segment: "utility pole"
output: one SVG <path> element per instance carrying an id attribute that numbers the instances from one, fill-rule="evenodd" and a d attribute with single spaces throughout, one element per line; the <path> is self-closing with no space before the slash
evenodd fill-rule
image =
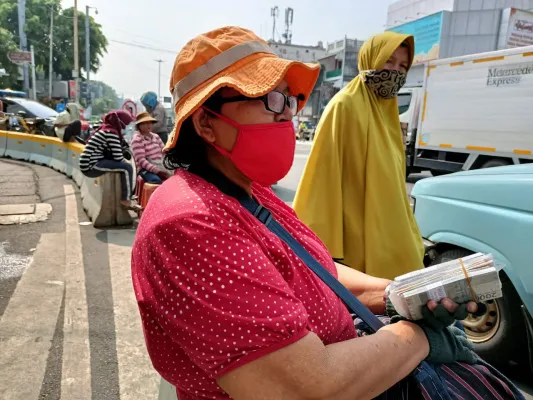
<path id="1" fill-rule="evenodd" d="M 20 43 L 20 49 L 27 52 L 27 39 L 26 34 L 24 29 L 25 27 L 26 3 L 26 0 L 18 0 L 18 20 L 19 36 L 20 40 L 19 45 Z M 29 71 L 28 66 L 26 63 L 23 67 L 24 87 L 25 92 L 29 90 Z"/>
<path id="2" fill-rule="evenodd" d="M 90 8 L 87 4 L 86 8 L 85 23 L 85 43 L 86 49 L 85 48 L 86 55 L 85 60 L 86 78 L 88 82 L 90 79 L 90 27 L 89 12 Z"/>
<path id="3" fill-rule="evenodd" d="M 87 87 L 87 96 L 88 94 L 87 100 L 88 104 L 91 104 L 92 100 L 89 82 L 90 80 L 90 67 L 91 69 L 90 60 L 90 23 L 89 12 L 91 8 L 95 9 L 95 13 L 98 14 L 98 10 L 94 7 L 88 5 L 86 6 L 85 21 L 85 48 L 86 46 L 85 53 L 85 64 Z"/>
<path id="4" fill-rule="evenodd" d="M 32 77 L 32 96 L 33 100 L 37 101 L 36 82 L 36 71 L 35 58 L 34 47 L 35 46 L 31 45 L 31 57 Z"/>
<path id="5" fill-rule="evenodd" d="M 53 89 L 53 40 L 54 18 L 54 9 L 52 5 L 50 8 L 50 27 L 49 42 L 50 40 L 49 47 L 49 96 L 50 100 L 52 99 Z"/>
<path id="6" fill-rule="evenodd" d="M 271 15 L 273 19 L 272 39 L 273 42 L 275 42 L 275 35 L 276 29 L 275 31 L 276 25 L 276 20 L 279 14 L 279 10 L 278 6 L 274 6 L 276 7 L 271 8 Z"/>
<path id="7" fill-rule="evenodd" d="M 79 102 L 79 62 L 78 39 L 78 1 L 74 0 L 74 11 L 73 9 L 74 15 L 73 21 L 74 39 L 73 37 L 74 43 L 74 64 L 73 77 L 75 81 L 75 102 Z"/>
<path id="8" fill-rule="evenodd" d="M 160 101 L 161 97 L 161 65 L 164 61 L 161 59 L 157 59 L 159 60 L 153 60 L 156 61 L 158 64 L 158 101 Z"/>

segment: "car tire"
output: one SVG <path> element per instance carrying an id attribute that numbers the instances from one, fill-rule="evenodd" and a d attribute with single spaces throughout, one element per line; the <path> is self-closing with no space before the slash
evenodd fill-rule
<path id="1" fill-rule="evenodd" d="M 522 362 L 527 352 L 527 336 L 520 305 L 523 304 L 508 276 L 501 276 L 503 297 L 486 303 L 488 310 L 486 314 L 478 318 L 468 317 L 463 324 L 468 337 L 473 341 L 475 352 L 483 359 L 493 365 L 506 365 L 509 361 Z M 463 249 L 454 249 L 443 252 L 430 265 L 434 265 L 464 257 L 473 253 Z"/>
<path id="2" fill-rule="evenodd" d="M 499 159 L 491 159 L 482 165 L 481 169 L 498 167 L 511 165 L 511 163 L 505 160 Z"/>

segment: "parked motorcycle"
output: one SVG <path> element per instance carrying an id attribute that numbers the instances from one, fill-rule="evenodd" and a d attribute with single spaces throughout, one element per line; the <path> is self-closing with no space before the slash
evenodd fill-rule
<path id="1" fill-rule="evenodd" d="M 0 129 L 9 131 L 38 135 L 46 135 L 47 128 L 46 125 L 47 121 L 42 118 L 26 118 L 24 113 L 22 111 L 16 114 L 9 114 L 5 113 L 2 119 L 0 119 Z"/>

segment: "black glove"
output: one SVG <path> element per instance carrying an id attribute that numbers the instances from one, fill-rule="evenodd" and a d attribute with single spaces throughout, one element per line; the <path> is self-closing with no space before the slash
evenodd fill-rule
<path id="1" fill-rule="evenodd" d="M 422 322 L 434 330 L 438 331 L 442 330 L 451 325 L 455 323 L 456 320 L 463 320 L 467 317 L 468 313 L 467 308 L 467 303 L 460 304 L 454 313 L 450 313 L 440 302 L 432 313 L 426 305 L 422 308 Z"/>
<path id="2" fill-rule="evenodd" d="M 440 302 L 432 313 L 426 305 L 422 308 L 422 320 L 416 322 L 422 322 L 434 330 L 441 330 L 455 323 L 456 320 L 465 320 L 468 314 L 467 303 L 460 304 L 454 313 L 450 313 Z M 389 298 L 386 299 L 386 311 L 388 316 L 391 317 L 391 324 L 405 318 L 403 318 L 398 314 Z M 478 303 L 478 310 L 473 316 L 482 316 L 486 311 L 487 309 L 484 303 Z"/>
<path id="3" fill-rule="evenodd" d="M 426 335 L 430 346 L 430 351 L 426 361 L 436 364 L 447 364 L 455 362 L 462 362 L 470 364 L 474 364 L 478 362 L 478 357 L 473 350 L 473 344 L 468 339 L 465 332 L 455 326 L 450 326 L 442 330 L 436 331 L 423 324 L 419 324 Z"/>

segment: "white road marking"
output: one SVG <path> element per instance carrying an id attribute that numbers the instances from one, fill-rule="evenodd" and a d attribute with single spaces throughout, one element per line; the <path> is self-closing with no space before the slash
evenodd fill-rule
<path id="1" fill-rule="evenodd" d="M 157 398 L 160 377 L 153 368 L 146 349 L 139 312 L 134 293 L 131 275 L 131 248 L 135 235 L 135 230 L 107 230 L 108 242 L 109 264 L 111 275 L 116 335 L 116 348 L 117 352 L 121 400 L 152 399 Z"/>
<path id="2" fill-rule="evenodd" d="M 91 389 L 91 377 L 90 354 L 88 326 L 88 309 L 86 295 L 85 277 L 80 229 L 79 227 L 77 202 L 73 185 L 64 185 L 65 205 L 66 244 L 65 271 L 65 309 L 62 374 L 61 389 L 61 397 L 65 399 L 90 400 L 92 396 Z"/>

